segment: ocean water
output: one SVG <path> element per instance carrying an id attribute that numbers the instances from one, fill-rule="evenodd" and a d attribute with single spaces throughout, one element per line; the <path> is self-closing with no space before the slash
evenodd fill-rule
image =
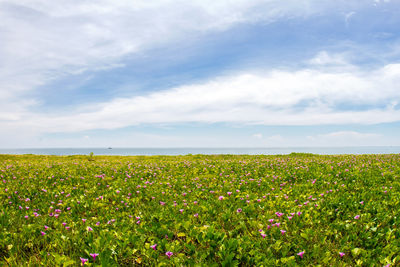
<path id="1" fill-rule="evenodd" d="M 396 154 L 400 153 L 400 146 L 363 146 L 361 147 L 304 147 L 260 148 L 110 148 L 54 148 L 4 149 L 0 149 L 0 154 L 25 154 L 48 155 L 87 155 L 92 152 L 96 155 L 120 155 L 124 156 L 133 155 L 176 155 L 199 154 L 213 155 L 216 154 L 229 154 L 240 155 L 244 154 L 253 155 L 259 155 L 263 154 L 268 155 L 280 155 L 289 154 L 293 152 L 302 153 L 310 153 L 324 155 L 351 154 Z"/>

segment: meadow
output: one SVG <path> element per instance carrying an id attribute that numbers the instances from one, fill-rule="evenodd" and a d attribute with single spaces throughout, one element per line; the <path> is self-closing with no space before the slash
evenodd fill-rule
<path id="1" fill-rule="evenodd" d="M 22 156 L 0 155 L 0 266 L 131 266 L 135 265 L 154 266 L 397 266 L 400 261 L 400 155 L 351 155 L 325 156 L 306 154 L 291 154 L 282 156 L 207 155 L 132 157 L 106 156 L 44 156 L 26 155 Z"/>

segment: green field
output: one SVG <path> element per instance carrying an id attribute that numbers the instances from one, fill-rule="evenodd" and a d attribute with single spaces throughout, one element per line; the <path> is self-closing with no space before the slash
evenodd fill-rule
<path id="1" fill-rule="evenodd" d="M 400 263 L 400 155 L 323 156 L 304 154 L 293 154 L 281 156 L 237 156 L 231 155 L 209 156 L 204 155 L 184 156 L 123 157 L 113 156 L 16 156 L 0 155 L 0 266 L 80 266 L 130 266 L 134 265 L 157 266 L 319 266 L 394 266 Z"/>

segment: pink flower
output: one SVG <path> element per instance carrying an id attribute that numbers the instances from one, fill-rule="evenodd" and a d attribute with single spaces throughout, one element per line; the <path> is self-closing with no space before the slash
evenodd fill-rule
<path id="1" fill-rule="evenodd" d="M 183 213 L 184 209 L 182 209 L 178 210 L 182 213 Z"/>
<path id="2" fill-rule="evenodd" d="M 44 224 L 44 228 L 47 230 L 49 227 L 45 225 Z"/>
<path id="3" fill-rule="evenodd" d="M 195 216 L 193 217 L 198 217 L 198 213 L 197 213 L 193 215 Z"/>
<path id="4" fill-rule="evenodd" d="M 301 257 L 302 259 L 303 257 L 303 256 L 305 252 L 306 251 L 302 251 L 296 254 Z"/>
<path id="5" fill-rule="evenodd" d="M 99 256 L 99 254 L 97 253 L 91 253 L 90 255 L 93 259 L 93 261 L 95 261 L 97 256 Z"/>
<path id="6" fill-rule="evenodd" d="M 241 213 L 242 211 L 241 207 L 240 209 L 239 207 L 237 210 L 237 213 Z"/>
<path id="7" fill-rule="evenodd" d="M 339 253 L 340 257 L 343 257 L 345 254 L 346 253 L 340 252 Z"/>
<path id="8" fill-rule="evenodd" d="M 140 224 L 142 222 L 139 220 L 135 223 Z"/>
<path id="9" fill-rule="evenodd" d="M 232 193 L 233 192 L 227 192 L 227 193 L 229 197 Z"/>
<path id="10" fill-rule="evenodd" d="M 220 197 L 217 199 L 222 200 L 225 198 L 223 196 L 218 196 Z"/>
<path id="11" fill-rule="evenodd" d="M 357 220 L 360 218 L 360 215 L 357 215 L 353 218 Z"/>
<path id="12" fill-rule="evenodd" d="M 274 219 L 269 219 L 268 221 L 271 223 L 273 223 Z"/>
<path id="13" fill-rule="evenodd" d="M 89 231 L 93 231 L 93 227 L 92 229 L 89 225 L 89 227 L 87 227 L 88 232 Z"/>
<path id="14" fill-rule="evenodd" d="M 82 266 L 89 260 L 81 257 L 80 258 L 82 265 Z"/>
<path id="15" fill-rule="evenodd" d="M 82 220 L 85 224 L 86 220 L 86 219 L 82 219 Z"/>
<path id="16" fill-rule="evenodd" d="M 261 233 L 261 235 L 264 239 L 266 236 L 266 234 L 262 233 Z"/>
<path id="17" fill-rule="evenodd" d="M 173 254 L 173 252 L 169 251 L 168 251 L 164 254 L 166 254 L 166 256 L 168 256 L 169 259 Z"/>
<path id="18" fill-rule="evenodd" d="M 283 235 L 287 232 L 285 230 L 280 230 L 282 235 Z"/>
<path id="19" fill-rule="evenodd" d="M 42 231 L 41 230 L 41 234 L 42 236 L 46 235 L 46 233 Z"/>
<path id="20" fill-rule="evenodd" d="M 153 245 L 149 246 L 154 250 L 156 250 L 157 244 L 155 244 Z"/>

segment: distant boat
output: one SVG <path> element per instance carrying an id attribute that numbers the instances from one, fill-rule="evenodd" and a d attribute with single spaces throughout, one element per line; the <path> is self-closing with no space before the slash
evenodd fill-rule
<path id="1" fill-rule="evenodd" d="M 112 147 L 108 147 L 108 149 L 112 149 Z"/>

